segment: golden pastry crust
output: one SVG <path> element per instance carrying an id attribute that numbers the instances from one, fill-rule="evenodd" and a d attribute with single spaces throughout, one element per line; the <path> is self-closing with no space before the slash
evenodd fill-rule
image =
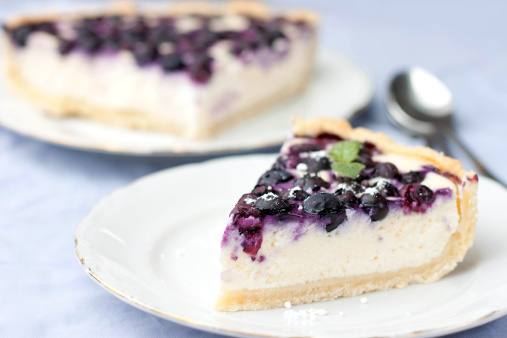
<path id="1" fill-rule="evenodd" d="M 421 266 L 401 269 L 389 273 L 327 278 L 302 284 L 267 289 L 227 291 L 223 289 L 215 305 L 215 310 L 224 311 L 257 310 L 283 307 L 285 301 L 290 300 L 292 304 L 296 304 L 335 299 L 341 297 L 358 295 L 367 292 L 383 290 L 394 288 L 403 288 L 414 283 L 428 283 L 436 281 L 451 271 L 463 260 L 468 249 L 472 246 L 477 218 L 477 190 L 478 186 L 477 175 L 472 171 L 466 172 L 462 167 L 460 161 L 447 157 L 431 149 L 423 147 L 409 147 L 395 143 L 386 135 L 361 128 L 353 129 L 347 121 L 322 118 L 305 120 L 301 118 L 293 118 L 293 128 L 295 136 L 309 136 L 314 137 L 320 134 L 327 133 L 337 135 L 345 139 L 351 139 L 363 142 L 368 141 L 374 144 L 382 152 L 402 155 L 411 158 L 420 159 L 431 163 L 444 172 L 447 172 L 459 178 L 462 182 L 455 182 L 458 191 L 457 202 L 459 217 L 458 227 L 451 237 L 441 255 L 437 257 L 430 262 Z"/>

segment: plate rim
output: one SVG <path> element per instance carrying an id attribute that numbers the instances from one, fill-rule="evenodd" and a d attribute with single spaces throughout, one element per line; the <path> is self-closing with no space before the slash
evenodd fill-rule
<path id="1" fill-rule="evenodd" d="M 191 157 L 232 154 L 238 154 L 247 151 L 262 151 L 282 144 L 284 139 L 273 141 L 267 141 L 252 147 L 237 148 L 225 147 L 208 151 L 198 150 L 191 151 L 183 149 L 180 151 L 177 147 L 170 150 L 151 150 L 129 149 L 123 146 L 114 145 L 107 143 L 95 142 L 88 144 L 67 138 L 45 133 L 38 134 L 29 128 L 25 128 L 22 124 L 10 123 L 0 111 L 0 126 L 19 135 L 48 144 L 69 149 L 95 153 L 123 156 L 150 157 Z M 373 101 L 375 90 L 372 76 L 366 69 L 362 67 L 356 62 L 334 49 L 321 46 L 317 51 L 318 54 L 332 55 L 340 58 L 347 62 L 354 68 L 356 72 L 361 74 L 364 78 L 366 85 L 365 95 L 366 99 L 362 102 L 358 102 L 358 107 L 348 113 L 346 119 L 350 120 L 365 112 L 371 105 Z M 6 94 L 11 95 L 14 99 L 29 103 L 21 98 L 15 96 L 11 91 Z M 34 106 L 32 107 L 39 114 L 44 114 L 42 110 Z M 7 90 L 8 85 L 4 82 L 4 89 Z M 138 130 L 128 130 L 135 133 Z"/>
<path id="2" fill-rule="evenodd" d="M 92 280 L 117 298 L 134 307 L 163 319 L 198 330 L 230 336 L 255 337 L 279 337 L 276 335 L 259 334 L 251 331 L 238 331 L 214 326 L 192 318 L 178 315 L 157 309 L 103 281 L 86 263 L 85 259 L 80 253 L 78 248 L 79 244 L 78 236 L 87 225 L 89 219 L 94 219 L 91 216 L 96 209 L 100 209 L 103 204 L 115 195 L 128 190 L 146 180 L 156 180 L 158 176 L 166 175 L 175 170 L 184 171 L 189 167 L 196 167 L 234 160 L 248 158 L 265 160 L 269 158 L 273 158 L 275 154 L 254 154 L 250 155 L 234 156 L 209 160 L 201 163 L 193 163 L 163 170 L 144 176 L 133 181 L 124 187 L 117 189 L 102 197 L 88 212 L 82 219 L 75 229 L 74 234 L 74 250 L 78 261 L 81 267 Z M 503 316 L 507 315 L 507 304 L 501 309 L 495 309 L 480 317 L 463 323 L 423 330 L 418 330 L 395 335 L 398 337 L 432 337 L 460 332 L 469 329 L 488 323 Z M 486 181 L 507 191 L 504 187 L 495 181 L 486 177 L 482 176 L 478 180 Z M 369 335 L 363 337 L 389 337 L 391 336 Z M 319 336 L 304 336 L 317 338 Z"/>

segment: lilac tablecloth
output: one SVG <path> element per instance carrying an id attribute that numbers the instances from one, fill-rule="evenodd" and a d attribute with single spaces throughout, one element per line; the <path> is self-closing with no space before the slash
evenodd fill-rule
<path id="1" fill-rule="evenodd" d="M 118 157 L 71 150 L 33 141 L 0 127 L 0 337 L 25 337 L 40 336 L 63 337 L 152 337 L 156 336 L 209 337 L 214 335 L 181 326 L 145 313 L 120 301 L 98 286 L 82 271 L 75 257 L 73 246 L 73 229 L 91 207 L 104 195 L 142 176 L 187 162 L 205 160 L 201 158 L 174 159 Z M 388 133 L 396 140 L 414 144 L 422 142 L 403 135 L 387 122 L 383 102 L 387 82 L 395 70 L 411 65 L 420 65 L 434 72 L 445 81 L 455 95 L 457 104 L 457 133 L 498 176 L 507 181 L 507 158 L 505 154 L 507 139 L 507 19 L 507 3 L 503 1 L 410 1 L 395 0 L 354 2 L 353 1 L 269 1 L 272 5 L 310 7 L 322 13 L 322 44 L 355 60 L 370 73 L 376 87 L 376 95 L 370 111 L 356 119 L 352 123 Z M 486 325 L 455 335 L 461 337 L 507 337 L 507 316 Z M 41 2 L 14 2 L 0 1 L 0 15 L 4 16 L 22 9 L 33 9 L 60 4 L 55 1 Z M 65 6 L 73 6 L 76 2 L 66 2 Z M 472 168 L 470 161 L 464 161 L 467 167 Z"/>

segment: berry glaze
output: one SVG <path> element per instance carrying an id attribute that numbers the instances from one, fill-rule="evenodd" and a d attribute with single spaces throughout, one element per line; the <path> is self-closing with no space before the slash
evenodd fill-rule
<path id="1" fill-rule="evenodd" d="M 359 215 L 364 218 L 368 217 L 372 227 L 387 217 L 391 211 L 406 214 L 427 212 L 438 199 L 453 198 L 455 192 L 450 187 L 454 186 L 456 177 L 450 177 L 449 173 L 440 172 L 435 166 L 424 164 L 407 171 L 402 171 L 393 163 L 380 161 L 384 155 L 370 142 L 361 143 L 360 150 L 355 162 L 363 163 L 365 167 L 356 179 L 340 176 L 331 169 L 331 161 L 327 154 L 330 148 L 342 139 L 337 136 L 325 134 L 315 138 L 303 137 L 295 137 L 285 143 L 274 165 L 260 177 L 254 189 L 241 197 L 230 215 L 229 223 L 222 239 L 222 247 L 227 246 L 231 240 L 238 244 L 234 251 L 243 250 L 254 261 L 258 259 L 257 254 L 261 246 L 265 227 L 278 227 L 293 226 L 293 239 L 296 240 L 305 234 L 308 225 L 329 233 L 341 226 L 348 220 Z M 448 182 L 443 187 L 431 189 L 424 184 L 436 178 Z M 238 258 L 234 252 L 231 259 Z"/>
<path id="2" fill-rule="evenodd" d="M 196 15 L 155 17 L 151 16 L 133 15 L 127 16 L 111 15 L 66 21 L 30 23 L 12 28 L 4 26 L 6 32 L 15 46 L 23 48 L 29 45 L 32 34 L 42 32 L 55 37 L 58 42 L 58 51 L 62 56 L 78 52 L 85 53 L 90 56 L 109 54 L 115 54 L 121 51 L 130 52 L 139 68 L 157 64 L 165 73 L 186 72 L 194 82 L 201 84 L 206 83 L 211 79 L 214 67 L 213 47 L 222 44 L 231 57 L 235 57 L 247 63 L 255 59 L 267 66 L 274 61 L 283 58 L 290 49 L 290 40 L 312 35 L 313 27 L 302 21 L 294 21 L 281 17 L 273 17 L 265 20 L 246 16 L 208 16 Z"/>

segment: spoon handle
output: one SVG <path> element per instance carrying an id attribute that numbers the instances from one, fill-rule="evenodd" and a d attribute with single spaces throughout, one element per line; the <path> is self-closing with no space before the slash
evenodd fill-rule
<path id="1" fill-rule="evenodd" d="M 451 128 L 445 128 L 444 132 L 453 140 L 472 161 L 477 169 L 478 173 L 489 178 L 494 180 L 502 185 L 502 186 L 507 187 L 507 185 L 501 181 L 491 173 L 473 153 L 461 141 L 454 132 Z"/>

